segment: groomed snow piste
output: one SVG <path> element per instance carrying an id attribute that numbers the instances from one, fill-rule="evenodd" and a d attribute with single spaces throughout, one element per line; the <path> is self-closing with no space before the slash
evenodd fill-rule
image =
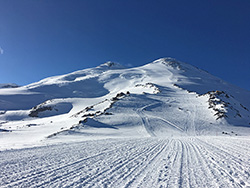
<path id="1" fill-rule="evenodd" d="M 249 137 L 232 137 L 212 136 L 192 137 L 168 137 L 164 139 L 155 138 L 127 139 L 110 139 L 80 142 L 76 143 L 39 147 L 28 149 L 12 150 L 0 152 L 0 187 L 113 187 L 121 188 L 126 187 L 204 187 L 250 187 L 250 164 L 249 160 L 250 150 L 249 146 L 250 142 Z"/>

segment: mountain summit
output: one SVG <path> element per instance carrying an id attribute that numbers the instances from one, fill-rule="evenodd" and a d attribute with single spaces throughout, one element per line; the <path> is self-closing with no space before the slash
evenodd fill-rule
<path id="1" fill-rule="evenodd" d="M 232 85 L 204 71 L 189 64 L 178 61 L 172 58 L 162 58 L 140 67 L 126 68 L 110 61 L 94 68 L 85 69 L 64 75 L 50 77 L 29 85 L 16 88 L 6 88 L 0 89 L 0 127 L 3 134 L 2 140 L 12 138 L 13 142 L 21 144 L 25 143 L 61 139 L 89 139 L 121 137 L 164 137 L 171 136 L 228 134 L 233 135 L 245 135 L 250 133 L 250 104 L 249 100 L 250 92 Z"/>
<path id="2" fill-rule="evenodd" d="M 114 69 L 119 69 L 126 68 L 124 66 L 118 63 L 113 62 L 111 61 L 107 61 L 107 62 L 102 64 L 99 66 L 97 67 L 102 67 L 105 68 L 103 67 Z"/>

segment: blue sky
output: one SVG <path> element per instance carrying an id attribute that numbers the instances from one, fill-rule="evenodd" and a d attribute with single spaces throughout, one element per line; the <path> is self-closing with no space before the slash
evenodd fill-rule
<path id="1" fill-rule="evenodd" d="M 187 62 L 200 68 L 206 70 L 212 74 L 241 87 L 250 90 L 250 0 L 244 0 L 154 0 L 38 0 L 0 0 L 0 83 L 7 83 L 11 82 L 23 85 L 37 81 L 45 77 L 68 73 L 77 70 L 96 66 L 110 60 L 126 65 L 140 66 L 162 57 L 173 57 L 181 61 Z"/>

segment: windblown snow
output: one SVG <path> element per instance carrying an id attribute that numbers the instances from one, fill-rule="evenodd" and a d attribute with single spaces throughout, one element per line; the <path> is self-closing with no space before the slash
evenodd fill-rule
<path id="1" fill-rule="evenodd" d="M 32 84 L 20 87 L 0 87 L 0 162 L 1 169 L 0 186 L 5 187 L 129 187 L 245 187 L 250 186 L 250 152 L 249 148 L 250 122 L 250 92 L 232 85 L 206 72 L 186 63 L 180 62 L 171 58 L 163 58 L 140 67 L 126 68 L 116 63 L 108 62 L 97 67 L 77 71 L 69 74 L 47 78 Z"/>

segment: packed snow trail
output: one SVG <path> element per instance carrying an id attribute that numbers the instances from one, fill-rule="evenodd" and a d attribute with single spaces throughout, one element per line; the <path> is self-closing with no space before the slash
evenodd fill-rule
<path id="1" fill-rule="evenodd" d="M 135 139 L 111 139 L 81 142 L 69 144 L 55 145 L 26 149 L 4 151 L 0 152 L 0 187 L 246 187 L 250 186 L 250 139 L 245 137 L 183 137 L 173 138 L 162 139 L 151 138 Z"/>

